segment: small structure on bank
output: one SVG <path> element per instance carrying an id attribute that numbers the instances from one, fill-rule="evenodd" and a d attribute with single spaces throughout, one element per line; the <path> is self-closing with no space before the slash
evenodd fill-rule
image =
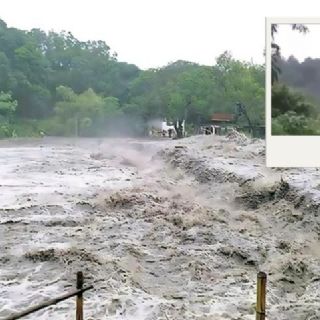
<path id="1" fill-rule="evenodd" d="M 210 135 L 210 134 L 214 135 L 218 135 L 225 134 L 229 131 L 235 128 L 235 116 L 234 114 L 224 113 L 214 113 L 210 118 L 207 124 L 201 126 L 200 131 L 201 134 Z"/>
<path id="2" fill-rule="evenodd" d="M 228 131 L 228 129 L 233 129 L 235 126 L 235 122 L 236 118 L 234 114 L 226 113 L 214 113 L 211 117 L 210 122 L 214 129 L 214 133 L 219 135 Z"/>
<path id="3" fill-rule="evenodd" d="M 265 125 L 253 125 L 247 113 L 246 106 L 239 102 L 235 104 L 235 113 L 216 113 L 212 114 L 207 124 L 202 126 L 199 133 L 206 134 L 211 134 L 224 135 L 233 130 L 236 130 L 240 132 L 244 132 L 249 134 L 253 137 L 264 138 L 265 136 Z M 241 117 L 241 122 L 239 121 Z"/>
<path id="4" fill-rule="evenodd" d="M 149 126 L 149 136 L 158 137 L 180 138 L 184 137 L 185 135 L 185 120 L 178 120 L 175 122 L 169 122 L 165 119 L 161 121 L 154 120 L 156 121 L 150 121 Z"/>

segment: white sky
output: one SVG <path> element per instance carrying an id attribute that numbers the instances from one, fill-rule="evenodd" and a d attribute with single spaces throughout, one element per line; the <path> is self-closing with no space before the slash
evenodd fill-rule
<path id="1" fill-rule="evenodd" d="M 287 59 L 290 55 L 294 55 L 301 63 L 306 57 L 310 56 L 314 58 L 320 58 L 320 48 L 319 44 L 320 34 L 320 24 L 305 24 L 308 28 L 310 32 L 304 33 L 300 33 L 297 31 L 292 31 L 292 26 L 285 24 L 279 24 L 278 32 L 275 36 L 275 42 L 280 46 L 281 50 L 281 55 Z"/>
<path id="2" fill-rule="evenodd" d="M 314 13 L 320 12 L 320 4 L 318 0 L 295 1 L 291 0 L 159 0 L 6 0 L 0 0 L 0 17 L 10 26 L 27 30 L 37 27 L 46 31 L 51 30 L 59 31 L 64 30 L 72 32 L 74 36 L 81 40 L 104 40 L 118 55 L 118 60 L 136 64 L 141 68 L 159 67 L 180 59 L 187 60 L 208 65 L 214 64 L 216 57 L 226 50 L 230 50 L 235 58 L 260 63 L 264 62 L 263 52 L 265 45 L 265 17 L 314 17 Z M 312 57 L 320 56 L 318 43 L 314 44 L 310 41 L 305 41 L 299 55 L 304 51 Z M 294 46 L 295 40 L 304 36 L 295 34 L 289 37 L 287 47 Z M 280 36 L 284 37 L 293 33 L 289 30 L 284 30 Z M 283 53 L 287 52 L 283 40 L 279 38 L 283 47 Z"/>

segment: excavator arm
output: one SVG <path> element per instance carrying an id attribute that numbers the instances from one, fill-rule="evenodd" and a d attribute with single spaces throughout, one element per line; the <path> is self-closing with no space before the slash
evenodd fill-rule
<path id="1" fill-rule="evenodd" d="M 241 118 L 242 114 L 246 119 L 248 123 L 250 129 L 253 133 L 253 128 L 252 123 L 247 113 L 246 108 L 242 103 L 238 102 L 236 103 L 235 116 L 235 122 L 237 122 L 240 116 Z"/>

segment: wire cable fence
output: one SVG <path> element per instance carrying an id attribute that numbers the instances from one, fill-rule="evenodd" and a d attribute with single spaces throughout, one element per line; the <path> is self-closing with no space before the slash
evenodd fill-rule
<path id="1" fill-rule="evenodd" d="M 94 285 L 84 286 L 84 279 L 83 274 L 80 270 L 78 273 L 77 271 L 76 290 L 66 293 L 60 296 L 41 303 L 27 309 L 21 312 L 12 315 L 2 320 L 13 320 L 20 319 L 26 316 L 48 307 L 51 306 L 75 296 L 76 296 L 76 320 L 84 320 L 83 312 L 84 304 L 83 293 L 94 288 Z M 256 320 L 266 320 L 266 289 L 267 275 L 263 272 L 259 272 L 257 275 L 257 286 L 256 309 Z M 94 282 L 99 282 L 103 279 Z"/>

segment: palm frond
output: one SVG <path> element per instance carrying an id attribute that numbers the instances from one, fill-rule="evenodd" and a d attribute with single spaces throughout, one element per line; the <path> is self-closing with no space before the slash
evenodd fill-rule
<path id="1" fill-rule="evenodd" d="M 309 32 L 309 31 L 308 27 L 302 24 L 292 24 L 292 30 L 296 30 L 300 32 L 305 34 L 305 33 Z"/>
<path id="2" fill-rule="evenodd" d="M 274 38 L 274 34 L 278 32 L 278 24 L 272 24 L 271 27 L 271 34 L 273 40 Z"/>

